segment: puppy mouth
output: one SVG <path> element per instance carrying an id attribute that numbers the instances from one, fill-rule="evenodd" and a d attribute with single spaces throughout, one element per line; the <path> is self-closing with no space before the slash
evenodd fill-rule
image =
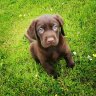
<path id="1" fill-rule="evenodd" d="M 54 47 L 58 44 L 47 44 L 43 46 L 45 48 Z"/>
<path id="2" fill-rule="evenodd" d="M 57 46 L 55 44 L 47 44 L 46 47 L 50 47 Z"/>
<path id="3" fill-rule="evenodd" d="M 47 40 L 42 42 L 42 46 L 45 48 L 51 47 L 55 47 L 58 43 L 59 42 L 58 39 L 57 39 L 53 37 L 49 37 L 46 39 Z"/>

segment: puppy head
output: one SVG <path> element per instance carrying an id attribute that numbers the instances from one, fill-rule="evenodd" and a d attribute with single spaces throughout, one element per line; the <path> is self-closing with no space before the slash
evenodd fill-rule
<path id="1" fill-rule="evenodd" d="M 42 16 L 41 16 L 37 19 L 33 21 L 29 28 L 27 32 L 27 36 L 28 34 L 30 38 L 36 39 L 37 37 L 37 40 L 41 43 L 42 47 L 47 48 L 49 47 L 58 45 L 59 41 L 59 37 L 60 35 L 64 35 L 63 26 L 63 21 L 60 16 L 56 15 L 44 15 Z"/>

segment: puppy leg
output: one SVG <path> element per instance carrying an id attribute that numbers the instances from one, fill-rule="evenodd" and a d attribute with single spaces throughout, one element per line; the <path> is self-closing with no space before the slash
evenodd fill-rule
<path id="1" fill-rule="evenodd" d="M 58 73 L 56 73 L 53 67 L 50 63 L 46 62 L 41 62 L 41 64 L 46 71 L 47 73 L 48 74 L 54 77 L 54 79 L 57 79 L 58 75 Z"/>
<path id="2" fill-rule="evenodd" d="M 62 54 L 66 61 L 67 65 L 65 66 L 73 68 L 75 66 L 71 53 L 70 49 L 67 43 L 66 44 L 66 40 L 63 41 L 65 41 L 64 44 L 61 49 L 62 50 Z"/>
<path id="3" fill-rule="evenodd" d="M 47 60 L 46 59 L 44 56 L 45 55 L 41 55 L 40 57 L 39 55 L 39 59 L 40 63 L 47 73 L 49 75 L 53 76 L 54 79 L 57 79 L 58 75 L 59 76 L 57 72 L 55 72 L 54 68 L 51 63 Z"/>
<path id="4" fill-rule="evenodd" d="M 67 63 L 66 67 L 70 67 L 73 68 L 75 66 L 74 61 L 72 57 L 71 52 L 69 46 L 65 43 L 63 47 L 62 48 L 62 54 L 65 59 L 66 63 Z"/>
<path id="5" fill-rule="evenodd" d="M 66 67 L 71 67 L 72 69 L 75 65 L 70 51 L 69 53 L 65 54 L 64 57 L 66 61 L 67 64 Z"/>
<path id="6" fill-rule="evenodd" d="M 35 59 L 36 63 L 40 63 L 40 62 L 36 55 L 37 53 L 35 52 L 37 52 L 36 48 L 38 48 L 34 46 L 36 46 L 36 42 L 34 42 L 30 44 L 30 51 L 33 58 Z M 35 47 L 35 48 L 34 49 L 34 47 Z"/>

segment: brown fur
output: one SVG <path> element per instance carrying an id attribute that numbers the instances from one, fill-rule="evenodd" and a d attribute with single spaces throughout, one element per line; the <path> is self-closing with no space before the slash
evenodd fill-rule
<path id="1" fill-rule="evenodd" d="M 40 16 L 38 19 L 34 20 L 28 29 L 26 35 L 25 35 L 31 43 L 30 46 L 30 50 L 32 55 L 35 60 L 38 60 L 47 72 L 49 74 L 53 76 L 55 77 L 53 78 L 57 78 L 58 74 L 55 71 L 51 63 L 53 62 L 51 61 L 56 61 L 60 56 L 61 58 L 61 56 L 65 58 L 67 65 L 67 67 L 69 67 L 73 68 L 74 66 L 74 62 L 72 58 L 70 49 L 67 43 L 66 44 L 66 40 L 64 36 L 65 36 L 63 28 L 63 21 L 61 17 L 57 15 L 42 15 L 44 16 Z M 56 27 L 55 25 L 56 23 Z M 41 32 L 43 33 L 40 33 Z"/>

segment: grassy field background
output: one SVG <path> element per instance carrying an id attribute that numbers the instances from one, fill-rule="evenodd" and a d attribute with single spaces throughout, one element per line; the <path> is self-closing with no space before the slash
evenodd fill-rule
<path id="1" fill-rule="evenodd" d="M 0 0 L 0 96 L 96 96 L 96 0 L 43 0 Z M 65 34 L 70 46 L 73 53 L 73 57 L 75 61 L 75 66 L 74 70 L 66 68 L 66 64 L 63 58 L 61 60 L 57 62 L 56 66 L 56 70 L 60 73 L 60 77 L 56 80 L 55 80 L 51 77 L 47 75 L 43 68 L 33 60 L 29 51 L 29 43 L 25 37 L 24 38 L 24 34 L 32 21 L 35 18 L 43 14 L 60 14 L 64 20 L 65 24 L 64 25 Z"/>

